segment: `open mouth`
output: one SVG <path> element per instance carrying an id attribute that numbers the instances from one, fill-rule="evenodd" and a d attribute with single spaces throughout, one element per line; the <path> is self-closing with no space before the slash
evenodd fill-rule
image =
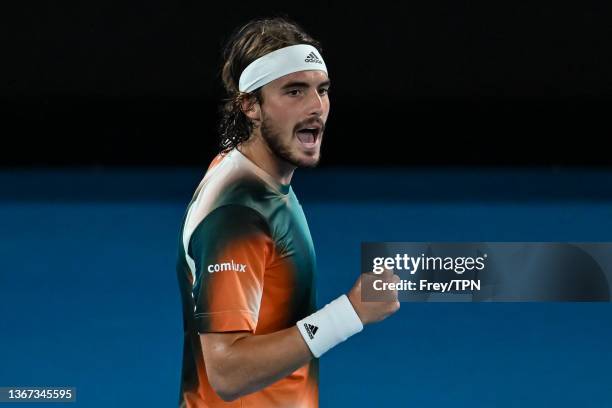
<path id="1" fill-rule="evenodd" d="M 321 133 L 321 128 L 316 126 L 306 127 L 299 129 L 296 133 L 298 140 L 306 147 L 313 147 L 316 145 Z"/>

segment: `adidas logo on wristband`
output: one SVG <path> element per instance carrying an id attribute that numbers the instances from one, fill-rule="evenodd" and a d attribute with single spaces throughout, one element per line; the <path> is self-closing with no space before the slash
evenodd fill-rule
<path id="1" fill-rule="evenodd" d="M 313 51 L 306 57 L 305 62 L 308 63 L 315 63 L 322 64 L 322 62 Z"/>
<path id="2" fill-rule="evenodd" d="M 304 326 L 308 334 L 310 339 L 313 339 L 318 329 L 318 327 L 307 323 L 305 323 Z"/>
<path id="3" fill-rule="evenodd" d="M 363 324 L 346 295 L 342 295 L 322 308 L 304 319 L 297 322 L 297 328 L 315 358 L 319 358 L 323 354 L 331 348 L 344 341 L 349 337 L 359 332 L 363 329 Z M 324 325 L 325 329 L 317 330 Z"/>

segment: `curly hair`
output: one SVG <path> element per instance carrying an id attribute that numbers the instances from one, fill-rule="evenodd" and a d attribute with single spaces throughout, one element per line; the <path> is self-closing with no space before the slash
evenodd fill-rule
<path id="1" fill-rule="evenodd" d="M 301 44 L 308 44 L 314 46 L 319 52 L 323 51 L 320 44 L 306 33 L 298 24 L 285 17 L 276 17 L 253 20 L 241 27 L 231 36 L 224 49 L 221 77 L 227 95 L 221 107 L 221 119 L 219 124 L 220 146 L 223 151 L 231 150 L 249 138 L 252 132 L 254 124 L 243 112 L 242 105 L 245 97 L 252 96 L 251 103 L 263 103 L 260 88 L 250 93 L 240 92 L 238 88 L 240 76 L 244 69 L 255 60 L 271 52 L 289 46 Z"/>

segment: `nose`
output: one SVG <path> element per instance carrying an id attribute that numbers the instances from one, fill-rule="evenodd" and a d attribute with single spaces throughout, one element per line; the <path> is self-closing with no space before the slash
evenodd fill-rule
<path id="1" fill-rule="evenodd" d="M 324 109 L 324 103 L 323 99 L 316 88 L 313 91 L 308 99 L 308 116 L 322 116 Z"/>

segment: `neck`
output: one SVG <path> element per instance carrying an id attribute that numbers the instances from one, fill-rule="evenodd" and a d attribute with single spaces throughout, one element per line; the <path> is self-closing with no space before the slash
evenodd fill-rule
<path id="1" fill-rule="evenodd" d="M 292 165 L 276 155 L 271 149 L 260 134 L 253 134 L 247 141 L 242 143 L 238 146 L 238 150 L 250 160 L 280 183 L 285 185 L 290 184 L 294 171 L 296 167 Z"/>

